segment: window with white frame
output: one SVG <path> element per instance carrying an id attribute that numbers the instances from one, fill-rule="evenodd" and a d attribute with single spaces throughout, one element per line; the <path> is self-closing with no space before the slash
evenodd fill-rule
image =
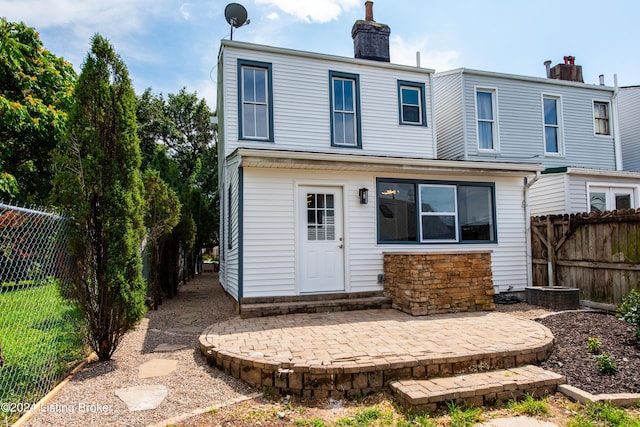
<path id="1" fill-rule="evenodd" d="M 594 101 L 593 105 L 594 111 L 594 127 L 596 135 L 611 135 L 610 130 L 610 106 L 609 102 L 598 101 Z"/>
<path id="2" fill-rule="evenodd" d="M 242 60 L 238 60 L 239 76 L 239 137 L 241 139 L 273 141 L 273 114 L 271 80 L 271 64 L 253 61 Z"/>
<path id="3" fill-rule="evenodd" d="M 589 210 L 592 212 L 603 212 L 609 210 L 625 209 L 636 208 L 636 187 L 611 186 L 598 184 L 596 185 L 588 185 Z"/>
<path id="4" fill-rule="evenodd" d="M 330 92 L 331 100 L 331 117 L 332 145 L 338 146 L 361 147 L 360 124 L 359 99 L 359 77 L 354 74 L 343 73 L 330 71 L 330 80 L 331 88 Z"/>
<path id="5" fill-rule="evenodd" d="M 426 126 L 425 91 L 425 85 L 422 83 L 403 81 L 398 81 L 399 107 L 400 124 L 405 125 L 411 125 Z"/>
<path id="6" fill-rule="evenodd" d="M 493 183 L 423 181 L 411 180 L 381 179 L 377 182 L 378 228 L 378 242 L 386 243 L 491 243 L 496 241 L 495 204 L 495 191 Z"/>
<path id="7" fill-rule="evenodd" d="M 560 115 L 561 107 L 560 97 L 548 95 L 543 95 L 544 129 L 545 154 L 561 154 L 562 146 L 561 148 L 562 140 L 561 117 Z"/>
<path id="8" fill-rule="evenodd" d="M 492 89 L 476 89 L 476 108 L 477 122 L 478 150 L 498 151 L 497 136 L 496 105 L 496 91 Z"/>

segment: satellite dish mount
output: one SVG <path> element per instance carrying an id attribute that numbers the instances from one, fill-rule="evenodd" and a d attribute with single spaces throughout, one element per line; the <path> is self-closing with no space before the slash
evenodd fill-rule
<path id="1" fill-rule="evenodd" d="M 244 25 L 248 25 L 251 21 L 247 19 L 247 10 L 241 5 L 237 3 L 229 3 L 225 8 L 225 17 L 227 21 L 230 25 L 230 39 L 233 40 L 233 32 L 234 28 L 238 28 Z"/>

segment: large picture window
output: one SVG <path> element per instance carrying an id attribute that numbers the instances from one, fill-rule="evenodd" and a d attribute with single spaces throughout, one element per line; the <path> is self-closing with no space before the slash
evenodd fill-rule
<path id="1" fill-rule="evenodd" d="M 271 64 L 252 61 L 238 60 L 239 75 L 238 79 L 239 83 L 239 139 L 273 141 L 273 114 L 271 80 Z"/>
<path id="2" fill-rule="evenodd" d="M 359 82 L 358 75 L 330 71 L 331 118 L 332 145 L 338 146 L 361 147 L 360 123 Z"/>
<path id="3" fill-rule="evenodd" d="M 377 183 L 378 225 L 378 242 L 383 243 L 489 243 L 497 241 L 495 217 L 495 188 L 493 183 L 421 181 L 408 180 L 379 179 Z"/>

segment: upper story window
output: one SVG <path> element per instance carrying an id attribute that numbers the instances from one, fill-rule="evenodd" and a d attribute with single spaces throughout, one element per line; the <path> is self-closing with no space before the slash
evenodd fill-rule
<path id="1" fill-rule="evenodd" d="M 387 179 L 379 179 L 377 183 L 378 226 L 378 242 L 383 243 L 485 243 L 496 242 L 496 233 L 495 192 L 494 183 L 424 181 Z"/>
<path id="2" fill-rule="evenodd" d="M 562 144 L 561 113 L 561 101 L 560 97 L 548 95 L 543 95 L 544 127 L 545 154 L 553 154 L 558 155 L 562 154 Z"/>
<path id="3" fill-rule="evenodd" d="M 426 116 L 425 87 L 424 83 L 419 83 L 404 81 L 398 81 L 399 113 L 400 124 L 410 125 L 427 126 Z"/>
<path id="4" fill-rule="evenodd" d="M 607 102 L 598 101 L 594 101 L 593 105 L 594 109 L 594 127 L 596 135 L 611 135 L 610 130 L 610 104 Z"/>
<path id="5" fill-rule="evenodd" d="M 244 60 L 238 60 L 239 120 L 239 139 L 273 141 L 273 113 L 271 64 Z"/>
<path id="6" fill-rule="evenodd" d="M 330 81 L 331 87 L 330 94 L 332 145 L 337 146 L 361 147 L 359 87 L 359 75 L 330 71 Z"/>
<path id="7" fill-rule="evenodd" d="M 498 151 L 498 146 L 496 112 L 496 91 L 493 89 L 476 89 L 476 106 L 477 124 L 478 150 Z"/>

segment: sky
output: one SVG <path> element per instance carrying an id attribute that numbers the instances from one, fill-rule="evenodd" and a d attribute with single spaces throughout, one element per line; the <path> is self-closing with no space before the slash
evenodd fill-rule
<path id="1" fill-rule="evenodd" d="M 562 63 L 565 55 L 575 56 L 577 65 L 582 65 L 585 83 L 597 84 L 599 74 L 605 75 L 605 85 L 613 86 L 615 73 L 620 86 L 640 85 L 640 0 L 558 0 L 554 1 L 512 0 L 374 0 L 374 20 L 391 26 L 390 53 L 392 63 L 416 65 L 416 52 L 420 52 L 421 66 L 441 72 L 461 67 L 473 69 L 545 78 L 544 60 L 551 60 L 553 65 Z M 0 15 L 15 23 L 21 21 L 37 30 L 45 47 L 58 56 L 65 57 L 79 73 L 89 48 L 92 35 L 98 33 L 108 39 L 127 65 L 135 91 L 140 94 L 147 88 L 162 94 L 176 93 L 183 87 L 205 99 L 213 110 L 216 105 L 216 64 L 221 39 L 230 38 L 230 28 L 224 17 L 224 8 L 231 1 L 223 0 L 0 0 Z M 234 30 L 234 40 L 353 58 L 352 28 L 354 21 L 365 18 L 364 0 L 239 0 L 247 10 L 250 23 Z"/>

